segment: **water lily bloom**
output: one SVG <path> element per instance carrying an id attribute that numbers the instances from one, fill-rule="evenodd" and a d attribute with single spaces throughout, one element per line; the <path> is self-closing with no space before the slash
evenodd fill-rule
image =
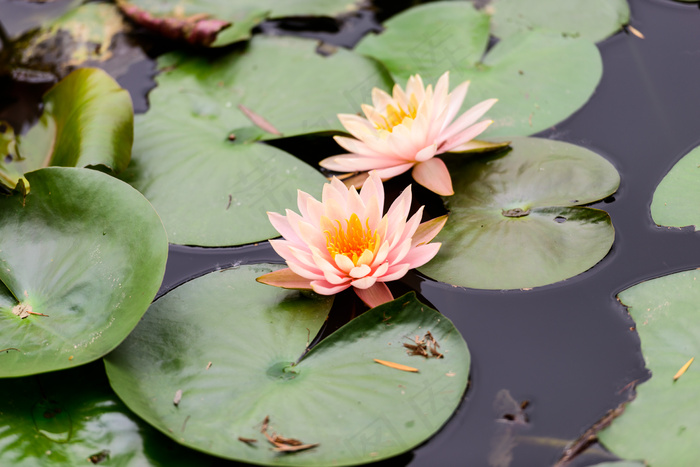
<path id="1" fill-rule="evenodd" d="M 433 156 L 448 152 L 467 152 L 484 148 L 484 142 L 473 141 L 475 137 L 484 131 L 494 120 L 477 121 L 496 103 L 497 99 L 488 99 L 472 107 L 454 121 L 468 91 L 469 81 L 462 83 L 449 93 L 449 72 L 445 72 L 439 79 L 433 93 L 432 84 L 425 87 L 419 75 L 410 76 L 405 91 L 397 84 L 393 87 L 393 96 L 378 88 L 372 90 L 373 106 L 362 104 L 366 118 L 349 114 L 339 114 L 338 118 L 346 129 L 355 138 L 335 136 L 336 142 L 350 153 L 325 158 L 320 163 L 321 167 L 341 172 L 376 170 L 383 181 L 413 168 L 412 176 L 418 183 L 439 194 L 447 196 L 454 194 L 449 173 L 443 161 Z"/>
<path id="2" fill-rule="evenodd" d="M 322 295 L 332 295 L 351 287 L 368 306 L 373 307 L 394 299 L 385 283 L 403 277 L 408 270 L 423 265 L 437 254 L 441 243 L 429 243 L 446 223 L 447 215 L 420 224 L 423 207 L 408 219 L 411 202 L 410 185 L 394 202 L 383 217 L 384 193 L 381 177 L 373 170 L 360 192 L 353 187 L 348 188 L 335 177 L 323 187 L 321 202 L 304 192 L 298 191 L 298 207 L 301 215 L 287 209 L 286 216 L 268 211 L 270 222 L 284 238 L 270 241 L 275 251 L 286 260 L 288 267 L 259 277 L 257 281 L 270 285 L 294 289 L 311 289 Z"/>

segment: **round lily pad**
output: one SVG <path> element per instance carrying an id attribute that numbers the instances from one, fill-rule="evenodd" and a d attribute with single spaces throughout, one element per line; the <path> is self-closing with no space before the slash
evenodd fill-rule
<path id="1" fill-rule="evenodd" d="M 154 303 L 142 322 L 120 347 L 105 359 L 108 376 L 115 391 L 133 411 L 181 444 L 222 457 L 263 465 L 348 465 L 381 460 L 413 448 L 434 434 L 454 412 L 467 386 L 470 358 L 465 342 L 448 319 L 418 301 L 413 293 L 366 312 L 323 340 L 295 364 L 324 321 L 333 298 L 274 288 L 256 283 L 255 278 L 277 267 L 258 265 L 212 273 L 178 287 Z M 408 354 L 413 351 L 402 344 L 420 346 L 428 356 Z M 401 364 L 416 370 L 399 369 Z M 304 447 L 296 451 L 297 441 Z"/>
<path id="2" fill-rule="evenodd" d="M 441 74 L 450 70 L 451 87 L 469 79 L 471 83 L 462 111 L 488 98 L 498 98 L 499 102 L 486 115 L 495 121 L 483 135 L 488 136 L 530 135 L 552 126 L 568 117 L 586 103 L 594 91 L 602 75 L 602 62 L 599 51 L 592 42 L 579 38 L 565 37 L 560 33 L 534 30 L 515 34 L 498 42 L 492 49 L 486 52 L 489 34 L 488 14 L 477 11 L 469 2 L 437 2 L 411 8 L 384 22 L 385 32 L 365 37 L 356 47 L 356 51 L 375 58 L 384 64 L 397 82 L 405 83 L 410 75 L 419 73 L 426 82 L 435 83 Z"/>
<path id="3" fill-rule="evenodd" d="M 533 138 L 517 138 L 511 142 L 512 149 L 481 157 L 468 159 L 458 156 L 448 162 L 456 195 L 444 199 L 450 214 L 446 225 L 436 239 L 442 246 L 436 257 L 419 270 L 437 280 L 459 286 L 487 289 L 510 289 L 540 286 L 564 280 L 587 270 L 600 261 L 612 247 L 614 231 L 609 215 L 604 211 L 581 206 L 606 197 L 615 192 L 619 184 L 619 174 L 607 160 L 587 149 L 563 142 Z"/>
<path id="4" fill-rule="evenodd" d="M 543 28 L 559 32 L 574 37 L 581 37 L 596 42 L 604 39 L 620 30 L 621 26 L 629 23 L 630 11 L 627 0 L 587 0 L 583 2 L 576 0 L 530 0 L 526 2 L 519 0 L 492 0 L 486 8 L 492 16 L 492 33 L 499 38 L 505 38 L 519 32 L 526 31 L 536 28 Z"/>
<path id="5" fill-rule="evenodd" d="M 168 37 L 182 39 L 194 44 L 208 46 L 222 46 L 251 37 L 251 30 L 268 17 L 303 16 L 332 16 L 357 11 L 360 0 L 296 0 L 292 2 L 281 2 L 277 0 L 237 0 L 233 2 L 226 0 L 116 0 L 121 10 L 135 21 Z"/>
<path id="6" fill-rule="evenodd" d="M 638 386 L 636 398 L 627 405 L 622 415 L 598 435 L 601 442 L 616 454 L 624 458 L 643 459 L 647 465 L 686 465 L 700 457 L 700 445 L 696 442 L 700 433 L 700 362 L 693 362 L 682 375 L 678 376 L 679 371 L 692 358 L 700 357 L 700 312 L 697 305 L 700 301 L 700 271 L 694 270 L 674 274 L 641 283 L 620 293 L 619 298 L 635 321 L 645 362 L 652 375 L 650 380 Z"/>
<path id="7" fill-rule="evenodd" d="M 656 189 L 651 206 L 651 215 L 656 224 L 665 226 L 678 227 L 693 225 L 696 229 L 700 222 L 700 213 L 697 208 L 700 203 L 700 147 L 696 147 L 681 159 L 669 172 L 663 179 Z"/>
<path id="8" fill-rule="evenodd" d="M 102 165 L 119 172 L 129 164 L 133 139 L 133 113 L 131 100 L 128 92 L 120 87 L 108 74 L 99 69 L 84 68 L 74 71 L 49 90 L 43 98 L 44 110 L 39 122 L 25 135 L 17 138 L 16 151 L 1 152 L 4 146 L 0 144 L 0 182 L 13 189 L 26 172 L 49 166 L 80 167 Z"/>
<path id="9" fill-rule="evenodd" d="M 94 170 L 56 167 L 42 169 L 26 174 L 32 189 L 26 196 L 18 191 L 11 196 L 0 196 L 0 348 L 14 349 L 1 355 L 0 377 L 12 377 L 45 372 L 77 366 L 99 358 L 117 346 L 136 325 L 157 292 L 163 277 L 167 254 L 167 239 L 161 222 L 151 205 L 136 191 L 118 180 Z"/>
<path id="10" fill-rule="evenodd" d="M 158 78 L 159 86 L 150 94 L 151 108 L 145 115 L 137 116 L 132 165 L 124 178 L 148 198 L 162 217 L 171 243 L 210 246 L 240 245 L 279 236 L 265 215 L 265 211 L 280 212 L 292 207 L 298 189 L 318 197 L 326 179 L 318 171 L 287 153 L 256 141 L 341 128 L 336 113 L 355 113 L 362 102 L 353 100 L 356 92 L 363 93 L 375 85 L 387 88 L 391 81 L 375 62 L 350 52 L 340 50 L 331 57 L 322 57 L 314 52 L 315 43 L 306 40 L 256 37 L 245 51 L 235 51 L 216 60 L 173 53 L 162 60 L 165 70 Z"/>
<path id="11" fill-rule="evenodd" d="M 2 403 L 2 416 L 0 420 L 0 457 L 5 465 L 28 467 L 43 467 L 49 465 L 81 466 L 98 465 L 156 465 L 179 466 L 206 465 L 206 456 L 184 448 L 168 439 L 130 412 L 110 388 L 100 362 L 67 371 L 31 377 L 4 380 L 0 388 Z M 0 359 L 6 356 L 1 352 Z"/>

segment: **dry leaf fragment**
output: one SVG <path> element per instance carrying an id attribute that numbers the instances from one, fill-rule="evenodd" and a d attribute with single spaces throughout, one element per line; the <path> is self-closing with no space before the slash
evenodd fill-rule
<path id="1" fill-rule="evenodd" d="M 257 114 L 243 105 L 239 103 L 239 108 L 251 122 L 263 130 L 274 135 L 279 136 L 281 135 L 281 132 L 277 129 L 263 117 Z"/>
<path id="2" fill-rule="evenodd" d="M 239 437 L 238 436 L 238 440 L 242 442 L 250 445 L 255 443 L 259 440 L 252 438 L 241 437 L 243 436 Z"/>
<path id="3" fill-rule="evenodd" d="M 211 360 L 210 363 L 209 361 L 205 369 L 206 370 L 210 369 L 212 365 L 212 364 Z"/>
<path id="4" fill-rule="evenodd" d="M 688 369 L 693 362 L 694 361 L 694 357 L 692 357 L 689 361 L 684 364 L 674 376 L 673 379 L 674 382 L 678 380 Z"/>
<path id="5" fill-rule="evenodd" d="M 645 36 L 637 29 L 630 25 L 628 25 L 627 28 L 632 34 L 641 39 L 645 39 Z"/>
<path id="6" fill-rule="evenodd" d="M 418 372 L 419 370 L 415 368 L 397 363 L 393 362 L 376 359 L 372 359 L 376 362 L 382 365 L 399 370 L 403 371 L 412 372 Z"/>
<path id="7" fill-rule="evenodd" d="M 269 416 L 266 416 L 262 423 L 261 432 L 274 447 L 272 450 L 276 452 L 296 452 L 310 449 L 319 445 L 319 443 L 309 444 L 305 444 L 299 440 L 291 438 L 287 438 L 274 433 L 271 434 L 267 432 L 269 425 Z"/>
<path id="8" fill-rule="evenodd" d="M 173 401 L 174 406 L 178 406 L 182 398 L 182 390 L 180 389 L 176 391 Z"/>

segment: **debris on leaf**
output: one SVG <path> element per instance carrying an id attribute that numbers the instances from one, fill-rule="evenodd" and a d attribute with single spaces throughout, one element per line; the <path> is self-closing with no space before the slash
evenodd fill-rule
<path id="1" fill-rule="evenodd" d="M 412 372 L 418 372 L 419 370 L 415 368 L 401 364 L 393 362 L 382 360 L 376 359 L 372 359 L 376 362 L 382 365 L 399 370 L 403 371 Z"/>
<path id="2" fill-rule="evenodd" d="M 11 350 L 19 351 L 21 350 L 16 348 L 10 347 L 8 348 L 0 349 L 0 352 L 9 352 Z"/>
<path id="3" fill-rule="evenodd" d="M 693 362 L 694 361 L 694 357 L 692 357 L 689 361 L 684 364 L 674 376 L 673 379 L 674 382 L 678 380 L 688 369 Z"/>
<path id="4" fill-rule="evenodd" d="M 211 360 L 210 363 L 209 361 L 205 369 L 206 370 L 210 369 L 212 365 L 212 364 Z"/>
<path id="5" fill-rule="evenodd" d="M 110 451 L 106 449 L 105 449 L 101 451 L 88 457 L 88 461 L 89 461 L 93 464 L 98 464 L 104 461 L 109 459 Z"/>
<path id="6" fill-rule="evenodd" d="M 277 129 L 263 117 L 257 114 L 248 108 L 241 104 L 237 107 L 243 112 L 245 116 L 251 120 L 251 122 L 263 130 L 274 135 L 279 136 L 281 135 L 281 132 Z"/>
<path id="7" fill-rule="evenodd" d="M 239 438 L 238 436 L 238 440 L 244 443 L 251 445 L 255 444 L 259 440 L 252 438 L 248 438 L 240 436 Z"/>
<path id="8" fill-rule="evenodd" d="M 441 347 L 430 331 L 427 331 L 425 335 L 422 339 L 417 335 L 414 338 L 414 343 L 410 344 L 404 342 L 403 346 L 408 349 L 407 353 L 412 356 L 422 356 L 426 358 L 434 357 L 435 358 L 444 358 L 444 355 L 437 350 Z"/>
<path id="9" fill-rule="evenodd" d="M 627 25 L 627 29 L 630 30 L 628 31 L 637 37 L 641 39 L 645 39 L 645 36 L 637 29 L 630 25 Z"/>
<path id="10" fill-rule="evenodd" d="M 40 316 L 48 317 L 48 315 L 42 313 L 34 312 L 31 305 L 21 303 L 13 307 L 12 313 L 20 317 L 20 319 L 26 319 L 30 314 Z"/>
<path id="11" fill-rule="evenodd" d="M 274 447 L 272 450 L 276 452 L 281 452 L 288 453 L 306 450 L 319 446 L 319 443 L 309 444 L 305 444 L 299 440 L 291 438 L 287 438 L 279 435 L 273 432 L 268 434 L 269 422 L 269 416 L 266 416 L 262 423 L 261 432 Z M 243 441 L 240 437 L 239 440 Z"/>
<path id="12" fill-rule="evenodd" d="M 176 391 L 173 401 L 174 406 L 178 406 L 182 398 L 182 390 L 180 389 Z"/>

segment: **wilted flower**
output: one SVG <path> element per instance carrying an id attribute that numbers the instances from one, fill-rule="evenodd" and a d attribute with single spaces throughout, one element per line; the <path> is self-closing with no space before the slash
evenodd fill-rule
<path id="1" fill-rule="evenodd" d="M 276 252 L 285 259 L 289 268 L 272 272 L 258 278 L 259 282 L 280 287 L 296 289 L 312 289 L 319 294 L 332 295 L 351 287 L 368 306 L 373 307 L 394 299 L 385 283 L 403 277 L 408 270 L 423 265 L 437 254 L 441 243 L 429 243 L 446 223 L 447 215 L 420 224 L 423 206 L 407 221 L 411 202 L 410 186 L 393 202 L 386 215 L 382 216 L 384 201 L 384 190 L 380 177 L 373 170 L 359 193 L 354 187 L 348 188 L 336 178 L 324 185 L 321 203 L 305 192 L 298 191 L 298 205 L 301 215 L 289 210 L 284 215 L 268 212 L 269 220 L 285 239 L 269 241 Z"/>
<path id="2" fill-rule="evenodd" d="M 424 86 L 420 75 L 410 76 L 405 91 L 397 84 L 393 87 L 393 97 L 377 87 L 372 90 L 373 107 L 363 103 L 362 108 L 367 118 L 349 114 L 338 114 L 340 121 L 355 138 L 336 136 L 336 142 L 350 153 L 325 158 L 319 165 L 331 170 L 345 172 L 376 170 L 383 181 L 413 168 L 412 177 L 420 184 L 441 195 L 453 195 L 450 175 L 443 161 L 433 156 L 448 152 L 464 152 L 481 148 L 483 144 L 472 140 L 486 129 L 493 121 L 489 119 L 476 123 L 493 105 L 498 99 L 488 99 L 472 107 L 453 122 L 467 93 L 469 81 L 462 83 L 449 94 L 449 71 L 440 76 L 433 93 L 432 85 Z"/>

